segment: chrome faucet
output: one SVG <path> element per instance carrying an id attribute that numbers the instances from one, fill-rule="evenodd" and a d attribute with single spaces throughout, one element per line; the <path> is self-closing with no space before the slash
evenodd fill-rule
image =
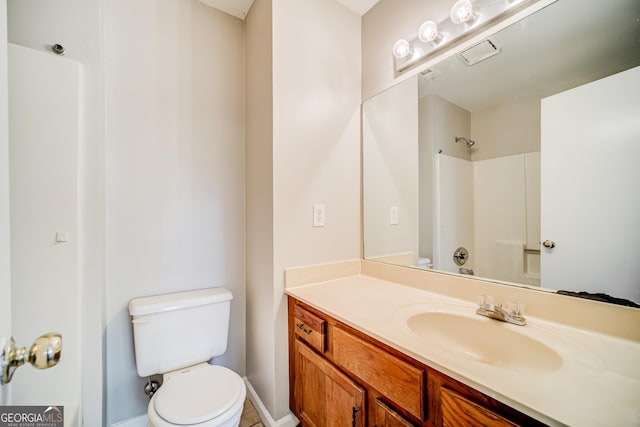
<path id="1" fill-rule="evenodd" d="M 485 295 L 480 295 L 478 298 L 478 307 L 475 313 L 480 315 L 501 321 L 521 326 L 526 325 L 526 320 L 524 316 L 524 305 L 517 302 L 509 302 L 506 311 L 502 306 L 502 304 L 494 305 L 492 297 Z"/>

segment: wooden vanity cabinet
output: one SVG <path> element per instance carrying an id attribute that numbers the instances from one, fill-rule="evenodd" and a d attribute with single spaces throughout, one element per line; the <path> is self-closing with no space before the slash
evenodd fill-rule
<path id="1" fill-rule="evenodd" d="M 493 427 L 542 426 L 545 425 L 437 371 L 289 296 L 289 342 L 290 408 L 299 419 L 303 427 L 459 427 L 489 426 Z"/>

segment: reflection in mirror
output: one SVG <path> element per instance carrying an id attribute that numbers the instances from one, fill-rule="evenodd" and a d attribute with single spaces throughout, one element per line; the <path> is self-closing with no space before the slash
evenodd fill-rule
<path id="1" fill-rule="evenodd" d="M 640 178 L 640 52 L 640 1 L 586 2 L 579 0 L 561 0 L 488 38 L 483 44 L 454 56 L 368 100 L 363 104 L 363 168 L 364 254 L 367 259 L 460 274 L 468 274 L 509 283 L 599 295 L 607 302 L 620 302 L 613 297 L 640 304 L 640 263 L 634 256 L 636 243 L 640 241 L 640 191 L 636 188 Z M 474 64 L 473 57 L 485 57 L 492 48 L 497 54 Z M 460 247 L 466 250 L 465 260 L 453 256 Z"/>

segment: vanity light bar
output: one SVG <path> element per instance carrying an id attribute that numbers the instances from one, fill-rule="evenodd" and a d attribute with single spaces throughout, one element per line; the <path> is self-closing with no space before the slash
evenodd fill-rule
<path id="1" fill-rule="evenodd" d="M 394 57 L 394 64 L 396 73 L 401 72 L 457 41 L 495 22 L 500 19 L 512 14 L 537 0 L 477 0 L 473 3 L 469 0 L 457 0 L 451 8 L 450 18 L 439 23 L 429 20 L 425 21 L 419 28 L 417 36 L 410 40 L 404 39 L 397 40 L 392 49 Z"/>

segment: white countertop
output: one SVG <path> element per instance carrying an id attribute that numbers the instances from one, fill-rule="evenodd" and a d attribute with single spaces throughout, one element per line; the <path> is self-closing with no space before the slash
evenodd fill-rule
<path id="1" fill-rule="evenodd" d="M 528 324 L 524 327 L 499 323 L 507 328 L 515 328 L 516 332 L 543 341 L 562 357 L 562 366 L 549 372 L 541 372 L 504 368 L 471 359 L 467 356 L 428 344 L 405 325 L 406 314 L 416 307 L 438 304 L 463 312 L 474 313 L 476 308 L 472 302 L 359 274 L 332 280 L 287 288 L 286 293 L 319 310 L 433 368 L 547 424 L 578 426 L 640 426 L 640 343 L 526 316 Z"/>

